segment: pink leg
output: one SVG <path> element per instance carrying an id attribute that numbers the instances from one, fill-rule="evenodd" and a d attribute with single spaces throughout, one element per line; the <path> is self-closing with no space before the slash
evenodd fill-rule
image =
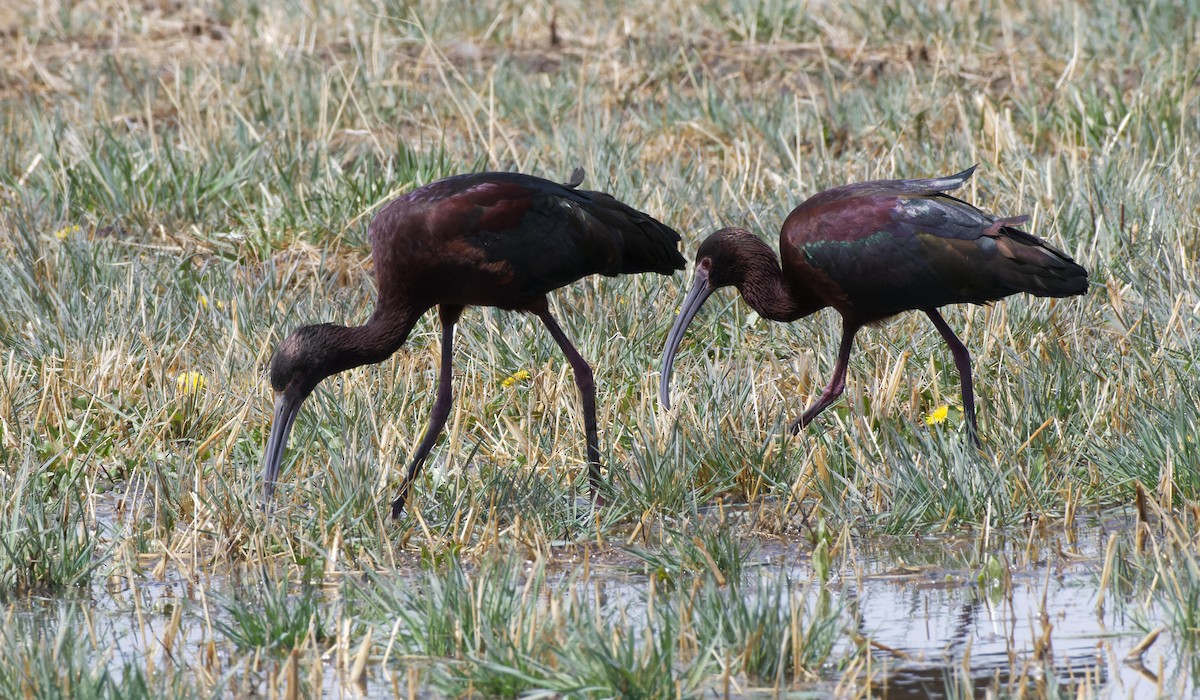
<path id="1" fill-rule="evenodd" d="M 805 411 L 802 416 L 792 423 L 790 429 L 794 435 L 805 427 L 819 414 L 843 393 L 848 363 L 854 337 L 861 325 L 845 322 L 837 362 L 830 382 L 823 391 L 814 404 Z"/>
<path id="2" fill-rule="evenodd" d="M 428 427 L 409 467 L 399 495 L 392 503 L 392 518 L 399 518 L 405 506 L 409 490 L 412 484 L 441 433 L 449 414 L 452 402 L 452 350 L 454 326 L 462 313 L 464 307 L 441 305 L 439 309 L 439 316 L 442 326 L 441 364 L 436 399 L 430 415 Z"/>
<path id="3" fill-rule="evenodd" d="M 548 329 L 552 337 L 562 350 L 573 370 L 583 406 L 589 470 L 589 483 L 594 499 L 600 482 L 600 457 L 598 447 L 598 432 L 596 414 L 595 387 L 592 370 L 586 361 L 578 352 L 549 312 L 548 308 L 544 307 L 534 311 Z"/>
<path id="4" fill-rule="evenodd" d="M 926 309 L 925 311 L 950 348 L 959 374 L 962 390 L 963 408 L 969 438 L 977 447 L 979 442 L 975 411 L 971 362 L 969 351 L 956 335 L 936 309 Z"/>

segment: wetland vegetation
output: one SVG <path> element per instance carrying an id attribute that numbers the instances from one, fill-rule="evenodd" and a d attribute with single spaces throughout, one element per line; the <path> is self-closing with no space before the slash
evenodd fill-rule
<path id="1" fill-rule="evenodd" d="M 51 698 L 613 696 L 1176 697 L 1197 692 L 1200 627 L 1200 366 L 1200 4 L 1193 0 L 1065 5 L 1047 0 L 839 3 L 756 0 L 654 2 L 346 0 L 323 2 L 19 0 L 0 9 L 0 697 Z M 1090 269 L 1090 293 L 1064 301 L 1024 297 L 943 312 L 973 353 L 982 450 L 964 444 L 954 360 L 922 314 L 908 314 L 860 333 L 844 396 L 796 438 L 785 427 L 821 389 L 835 361 L 841 323 L 831 311 L 786 326 L 757 318 L 732 292 L 713 299 L 689 332 L 675 367 L 673 411 L 657 406 L 658 358 L 688 275 L 585 279 L 552 295 L 553 312 L 595 370 L 606 506 L 585 506 L 584 440 L 572 371 L 534 317 L 470 308 L 457 328 L 454 409 L 402 520 L 390 521 L 389 504 L 434 400 L 440 329 L 430 313 L 393 359 L 326 380 L 300 413 L 270 519 L 260 511 L 260 459 L 272 415 L 266 368 L 275 344 L 299 324 L 362 321 L 374 300 L 365 228 L 381 203 L 444 175 L 486 169 L 517 170 L 561 181 L 582 165 L 587 187 L 607 191 L 680 230 L 686 256 L 717 227 L 745 225 L 776 247 L 778 227 L 795 204 L 822 188 L 865 179 L 946 175 L 981 164 L 961 197 L 1000 215 L 1030 214 L 1029 228 Z"/>

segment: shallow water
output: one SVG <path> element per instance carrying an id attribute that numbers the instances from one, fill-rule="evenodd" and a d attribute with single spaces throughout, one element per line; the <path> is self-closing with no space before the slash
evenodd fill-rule
<path id="1" fill-rule="evenodd" d="M 1023 541 L 993 533 L 984 547 L 974 533 L 936 538 L 878 538 L 854 540 L 837 558 L 830 578 L 823 586 L 814 581 L 809 544 L 770 538 L 758 542 L 746 575 L 789 579 L 813 591 L 824 590 L 845 609 L 846 628 L 835 648 L 833 659 L 858 658 L 845 669 L 828 671 L 810 690 L 818 696 L 856 694 L 869 686 L 872 695 L 891 698 L 984 697 L 1033 691 L 1040 696 L 1048 684 L 1073 695 L 1078 691 L 1098 697 L 1180 697 L 1197 690 L 1188 668 L 1193 663 L 1163 636 L 1134 664 L 1123 660 L 1148 631 L 1165 623 L 1144 590 L 1119 599 L 1110 590 L 1104 606 L 1097 605 L 1105 547 L 1112 532 L 1130 532 L 1132 521 L 1101 518 L 1070 531 L 1048 530 Z M 270 676 L 252 654 L 241 653 L 213 632 L 214 622 L 227 615 L 219 601 L 244 584 L 240 576 L 197 573 L 176 561 L 154 572 L 158 557 L 145 557 L 140 574 L 95 582 L 89 594 L 70 599 L 28 599 L 10 608 L 11 619 L 28 623 L 57 618 L 74 625 L 118 676 L 124 663 L 192 669 L 231 679 L 225 687 L 228 692 L 271 694 Z M 610 550 L 590 556 L 592 590 L 602 593 L 604 608 L 623 610 L 635 619 L 644 608 L 647 578 L 624 551 Z M 373 697 L 407 695 L 408 681 L 371 663 L 364 687 L 345 683 L 349 650 L 325 649 L 317 678 L 308 667 L 304 676 L 331 697 Z M 1009 579 L 981 583 L 978 570 L 969 565 L 981 551 L 997 560 L 991 571 Z M 580 559 L 574 555 L 562 557 L 549 581 L 568 582 Z M 735 684 L 733 691 L 743 696 L 775 693 Z M 861 642 L 872 645 L 869 657 L 853 653 Z"/>
<path id="2" fill-rule="evenodd" d="M 1134 526 L 1130 521 L 1107 521 L 1069 532 L 1054 532 L 1037 541 L 989 550 L 1024 549 L 1019 553 L 1008 551 L 1011 587 L 979 584 L 977 571 L 936 566 L 903 568 L 887 563 L 888 556 L 873 552 L 860 559 L 862 571 L 850 585 L 861 632 L 880 645 L 873 657 L 885 668 L 875 675 L 882 697 L 897 698 L 988 696 L 988 690 L 1015 693 L 1054 683 L 1062 690 L 1081 685 L 1106 697 L 1184 696 L 1194 689 L 1180 667 L 1181 661 L 1164 639 L 1149 648 L 1139 662 L 1126 663 L 1123 658 L 1161 621 L 1133 601 L 1107 601 L 1107 612 L 1098 603 L 1104 551 L 1110 531 Z M 928 544 L 952 553 L 955 543 L 933 542 Z M 1029 552 L 1028 563 L 1012 564 Z"/>
<path id="3" fill-rule="evenodd" d="M 1112 533 L 1132 533 L 1136 524 L 1132 518 L 1095 518 L 1071 530 L 1042 528 L 1037 535 L 1021 541 L 994 532 L 981 550 L 977 534 L 919 538 L 884 537 L 856 541 L 824 586 L 846 609 L 856 635 L 847 630 L 832 656 L 850 656 L 852 635 L 871 644 L 870 662 L 813 687 L 817 695 L 856 695 L 869 684 L 871 696 L 894 698 L 991 697 L 1029 693 L 1042 697 L 1052 689 L 1073 697 L 1079 691 L 1086 697 L 1186 697 L 1196 693 L 1194 659 L 1171 645 L 1165 633 L 1138 658 L 1126 658 L 1151 630 L 1167 624 L 1145 589 L 1117 598 L 1110 589 L 1102 606 L 1099 588 L 1106 546 Z M 750 576 L 775 577 L 785 573 L 791 581 L 815 585 L 809 545 L 772 540 L 761 542 Z M 609 595 L 638 611 L 644 579 L 606 581 Z M 979 571 L 964 562 L 995 558 L 993 572 L 1008 580 L 980 580 Z M 747 687 L 740 690 L 746 695 L 776 693 Z"/>
<path id="4" fill-rule="evenodd" d="M 899 586 L 870 586 L 859 611 L 872 632 L 871 638 L 906 656 L 889 661 L 884 677 L 887 697 L 905 698 L 945 696 L 952 688 L 961 688 L 964 679 L 978 697 L 991 687 L 1005 688 L 1021 674 L 1037 683 L 1044 671 L 1043 652 L 1060 686 L 1088 682 L 1094 687 L 1123 695 L 1159 694 L 1153 683 L 1130 667 L 1118 662 L 1117 655 L 1134 646 L 1142 635 L 1122 636 L 1123 630 L 1110 628 L 1094 610 L 1094 591 L 1075 581 L 1052 580 L 1046 585 L 1032 577 L 1026 581 L 1014 581 L 1011 599 L 993 603 L 969 588 L 933 590 Z M 1046 631 L 1041 613 L 1043 602 L 1049 621 L 1050 647 L 1044 645 Z M 898 656 L 889 651 L 880 657 Z"/>

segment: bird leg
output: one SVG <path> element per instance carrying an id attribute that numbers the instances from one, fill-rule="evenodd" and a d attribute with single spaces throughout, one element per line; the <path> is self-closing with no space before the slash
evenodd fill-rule
<path id="1" fill-rule="evenodd" d="M 399 518 L 405 506 L 409 490 L 411 486 L 441 433 L 449 414 L 452 402 L 452 351 L 454 327 L 462 312 L 464 307 L 444 304 L 439 306 L 439 316 L 442 326 L 441 364 L 436 399 L 430 415 L 428 427 L 409 467 L 398 497 L 392 502 L 392 518 Z"/>
<path id="2" fill-rule="evenodd" d="M 956 335 L 936 309 L 924 309 L 926 313 L 949 346 L 959 373 L 962 390 L 963 408 L 969 438 L 975 446 L 980 446 L 975 412 L 971 360 L 969 351 Z"/>
<path id="3" fill-rule="evenodd" d="M 548 329 L 552 337 L 562 350 L 573 370 L 583 406 L 589 468 L 589 483 L 593 498 L 597 498 L 597 492 L 600 482 L 600 456 L 598 446 L 598 433 L 596 416 L 595 385 L 592 371 L 588 363 L 578 352 L 550 313 L 547 306 L 534 311 Z"/>
<path id="4" fill-rule="evenodd" d="M 845 323 L 837 360 L 832 378 L 816 401 L 796 420 L 790 425 L 790 432 L 795 435 L 843 393 L 848 363 L 854 337 L 860 327 L 858 324 Z"/>

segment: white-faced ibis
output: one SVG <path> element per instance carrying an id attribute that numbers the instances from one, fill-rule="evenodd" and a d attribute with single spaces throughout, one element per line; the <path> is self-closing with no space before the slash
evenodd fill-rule
<path id="1" fill-rule="evenodd" d="M 843 333 L 833 377 L 814 403 L 790 427 L 796 433 L 841 395 L 854 336 L 863 325 L 875 323 L 906 310 L 921 310 L 929 317 L 950 348 L 960 376 L 964 414 L 970 438 L 978 442 L 970 354 L 936 309 L 952 303 L 987 303 L 1020 292 L 1057 298 L 1085 293 L 1088 272 L 1062 252 L 1017 227 L 1029 217 L 998 218 L 946 193 L 963 185 L 974 171 L 973 167 L 954 176 L 932 179 L 870 181 L 838 187 L 819 193 L 795 208 L 783 223 L 780 236 L 782 263 L 762 240 L 742 228 L 725 228 L 710 235 L 697 249 L 693 284 L 667 339 L 661 370 L 660 401 L 669 409 L 669 383 L 674 357 L 690 322 L 705 300 L 718 288 L 734 285 L 757 314 L 775 321 L 792 321 L 831 306 L 843 317 Z"/>
<path id="2" fill-rule="evenodd" d="M 549 311 L 546 294 L 590 274 L 616 275 L 649 272 L 669 275 L 686 265 L 678 247 L 678 232 L 604 193 L 577 189 L 585 174 L 577 168 L 568 183 L 559 184 L 525 174 L 496 172 L 453 176 L 422 187 L 384 205 L 368 227 L 379 301 L 365 325 L 348 327 L 329 323 L 298 328 L 279 345 L 271 365 L 271 382 L 276 395 L 272 431 L 264 453 L 264 500 L 270 502 L 290 430 L 303 401 L 324 378 L 352 368 L 385 360 L 400 348 L 421 316 L 436 305 L 442 326 L 441 366 L 436 398 L 426 430 L 391 509 L 395 518 L 402 512 L 409 489 L 443 429 L 452 401 L 451 379 L 453 328 L 466 306 L 479 305 L 528 312 L 540 318 L 569 361 L 583 401 L 590 488 L 595 496 L 600 474 L 593 374 L 587 362 L 580 356 Z"/>

